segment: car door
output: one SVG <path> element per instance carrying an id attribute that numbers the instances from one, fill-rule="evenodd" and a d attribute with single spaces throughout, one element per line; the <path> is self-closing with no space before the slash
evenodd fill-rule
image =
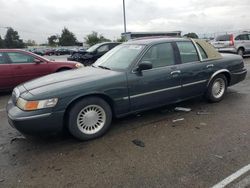
<path id="1" fill-rule="evenodd" d="M 47 62 L 39 59 L 37 59 L 33 56 L 22 52 L 8 52 L 6 53 L 10 61 L 11 62 L 10 67 L 13 73 L 13 78 L 17 84 L 36 78 L 47 74 L 49 73 L 49 67 Z"/>
<path id="2" fill-rule="evenodd" d="M 15 86 L 15 82 L 13 80 L 13 74 L 11 70 L 9 62 L 7 61 L 5 52 L 0 52 L 0 90 L 3 90 L 13 88 Z"/>
<path id="3" fill-rule="evenodd" d="M 246 40 L 247 38 L 246 43 L 246 50 L 245 48 L 246 52 L 246 53 L 250 53 L 250 34 L 247 34 L 247 36 Z"/>
<path id="4" fill-rule="evenodd" d="M 249 38 L 248 39 L 248 34 L 241 34 L 235 38 L 236 45 L 238 48 L 243 47 L 244 47 L 244 48 L 247 53 L 250 49 L 250 45 L 249 43 L 250 41 L 248 40 Z"/>
<path id="5" fill-rule="evenodd" d="M 182 99 L 189 98 L 203 94 L 206 90 L 208 80 L 214 71 L 214 64 L 210 61 L 207 60 L 207 56 L 203 48 L 197 43 L 196 42 L 197 50 L 196 48 L 193 42 L 189 41 L 179 41 L 181 42 L 176 42 L 176 44 L 178 48 L 181 61 L 180 67 L 179 68 L 181 72 L 181 86 L 182 84 L 181 93 L 181 97 Z M 197 51 L 198 50 L 199 50 L 201 55 L 202 60 L 201 62 Z"/>
<path id="6" fill-rule="evenodd" d="M 139 72 L 134 71 L 128 74 L 128 84 L 131 110 L 134 111 L 154 107 L 173 102 L 178 101 L 180 92 L 180 78 L 179 74 L 178 65 L 176 65 L 176 58 L 172 44 L 173 43 L 162 43 L 160 44 L 156 44 L 150 47 L 146 53 L 143 56 L 139 62 L 147 61 L 152 63 L 152 69 L 146 70 Z"/>

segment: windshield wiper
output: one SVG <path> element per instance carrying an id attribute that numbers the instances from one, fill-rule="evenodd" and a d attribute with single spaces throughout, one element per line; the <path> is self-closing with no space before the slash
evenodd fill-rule
<path id="1" fill-rule="evenodd" d="M 110 68 L 100 65 L 97 67 L 103 68 L 101 69 L 112 70 Z"/>

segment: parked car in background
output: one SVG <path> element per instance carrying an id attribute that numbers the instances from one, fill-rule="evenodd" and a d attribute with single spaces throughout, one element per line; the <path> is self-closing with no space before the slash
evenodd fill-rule
<path id="1" fill-rule="evenodd" d="M 55 55 L 55 49 L 47 49 L 44 51 L 44 55 L 51 56 L 51 55 Z"/>
<path id="2" fill-rule="evenodd" d="M 70 55 L 70 50 L 66 48 L 58 48 L 60 49 L 56 49 L 54 54 L 57 55 Z"/>
<path id="3" fill-rule="evenodd" d="M 242 56 L 248 54 L 250 54 L 250 32 L 239 32 L 241 33 L 230 34 L 220 35 L 215 38 L 211 43 L 219 52 L 221 52 L 236 53 Z"/>
<path id="4" fill-rule="evenodd" d="M 40 49 L 35 49 L 30 52 L 32 52 L 38 55 L 42 56 L 46 55 L 45 54 L 44 50 Z"/>
<path id="5" fill-rule="evenodd" d="M 113 117 L 121 117 L 126 115 L 172 103 L 178 102 L 198 96 L 205 96 L 210 102 L 218 102 L 222 100 L 228 87 L 237 83 L 245 79 L 247 71 L 244 67 L 243 59 L 240 56 L 231 54 L 220 54 L 209 44 L 202 40 L 196 40 L 177 38 L 151 38 L 153 39 L 131 41 L 120 45 L 111 50 L 99 59 L 91 66 L 73 71 L 68 71 L 61 73 L 46 76 L 20 85 L 14 89 L 12 96 L 7 105 L 7 111 L 10 124 L 21 132 L 28 134 L 38 134 L 59 131 L 63 129 L 67 129 L 75 137 L 81 140 L 87 140 L 96 138 L 104 134 L 109 128 Z"/>
<path id="6" fill-rule="evenodd" d="M 80 62 L 86 66 L 88 66 L 92 64 L 99 58 L 107 52 L 113 48 L 122 43 L 116 42 L 103 42 L 105 43 L 100 43 L 95 45 L 91 47 L 85 51 L 73 53 L 69 58 L 68 56 L 68 60 L 76 61 Z"/>
<path id="7" fill-rule="evenodd" d="M 82 64 L 75 62 L 66 62 L 68 61 L 63 62 L 51 61 L 47 59 L 41 57 L 33 53 L 21 50 L 7 49 L 0 49 L 0 91 L 9 90 L 13 88 L 19 84 L 26 81 L 42 76 L 52 73 L 72 69 L 82 67 Z"/>

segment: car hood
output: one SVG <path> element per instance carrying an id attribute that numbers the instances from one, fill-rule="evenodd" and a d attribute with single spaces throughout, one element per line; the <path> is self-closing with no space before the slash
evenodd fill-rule
<path id="1" fill-rule="evenodd" d="M 98 80 L 110 79 L 110 78 L 118 75 L 123 73 L 115 71 L 107 70 L 99 68 L 89 67 L 79 68 L 81 69 L 70 70 L 66 71 L 52 74 L 39 78 L 33 80 L 25 83 L 22 85 L 33 95 L 40 95 L 40 96 L 48 94 L 57 93 L 58 91 L 62 92 L 65 91 L 70 88 L 75 87 L 75 88 L 84 87 L 86 83 L 91 83 L 87 85 L 89 85 L 93 82 L 100 81 Z"/>

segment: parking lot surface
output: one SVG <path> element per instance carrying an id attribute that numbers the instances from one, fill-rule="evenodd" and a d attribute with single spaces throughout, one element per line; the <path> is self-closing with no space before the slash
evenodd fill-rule
<path id="1" fill-rule="evenodd" d="M 174 105 L 160 108 L 115 120 L 111 129 L 106 135 L 98 139 L 86 142 L 80 142 L 67 135 L 61 135 L 45 138 L 26 138 L 8 125 L 6 113 L 4 109 L 10 94 L 5 92 L 0 95 L 0 187 L 172 187 L 193 187 L 212 187 L 236 172 L 250 164 L 250 77 L 248 73 L 246 80 L 228 89 L 225 99 L 219 103 L 211 104 L 206 102 L 202 97 Z M 238 177 L 236 176 L 225 186 L 229 187 L 250 186 L 250 173 L 247 169 L 246 172 Z M 182 107 L 191 108 L 190 112 L 175 111 L 174 107 Z M 250 58 L 245 58 L 245 65 L 250 73 Z"/>

